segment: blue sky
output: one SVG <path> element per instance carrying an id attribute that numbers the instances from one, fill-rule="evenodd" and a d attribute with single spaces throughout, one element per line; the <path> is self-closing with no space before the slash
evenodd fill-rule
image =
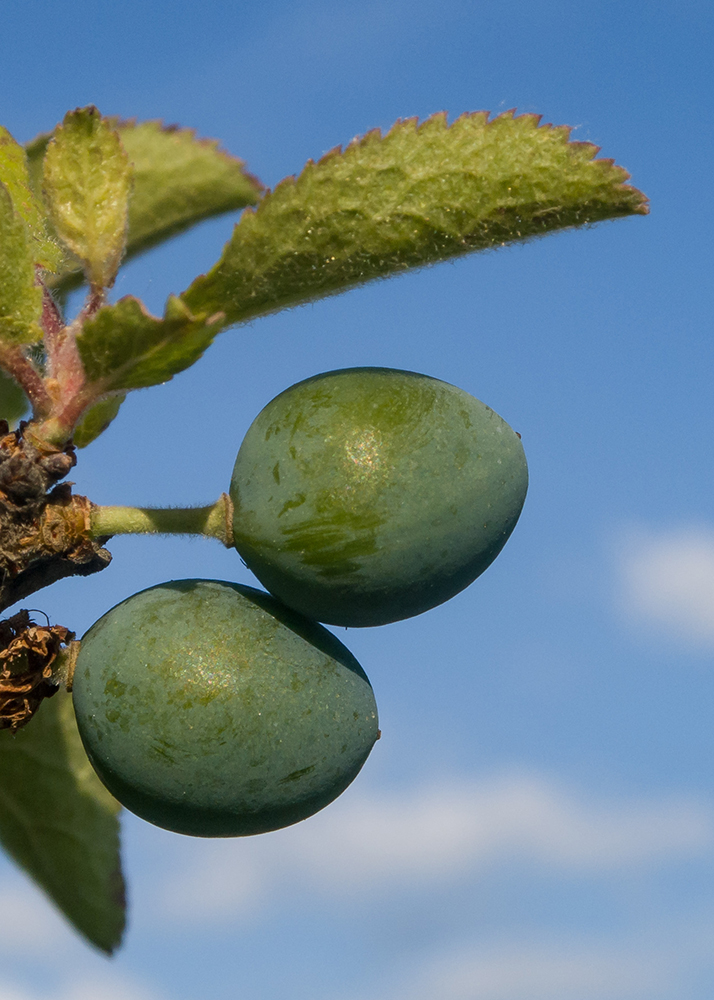
<path id="1" fill-rule="evenodd" d="M 77 0 L 71 6 L 10 0 L 3 5 L 0 119 L 22 142 L 54 125 L 68 108 L 95 102 L 104 113 L 177 121 L 221 142 L 269 186 L 352 136 L 402 117 L 476 110 L 538 112 L 618 160 L 651 199 L 652 213 L 437 267 L 227 331 L 195 367 L 161 388 L 133 394 L 104 438 L 84 452 L 74 475 L 78 490 L 100 503 L 206 504 L 227 487 L 237 447 L 254 416 L 277 392 L 312 373 L 354 365 L 384 365 L 421 371 L 459 385 L 493 407 L 523 436 L 532 481 L 521 521 L 497 563 L 466 592 L 425 616 L 379 629 L 336 631 L 364 666 L 375 688 L 384 734 L 358 779 L 333 807 L 294 828 L 259 838 L 213 842 L 173 836 L 125 814 L 123 826 L 131 909 L 125 947 L 108 961 L 76 939 L 25 877 L 0 860 L 2 1000 L 276 1000 L 680 1000 L 709 1000 L 714 990 L 714 577 L 711 172 L 712 10 L 705 2 L 480 2 L 472 0 L 232 4 Z M 111 544 L 114 564 L 91 581 L 64 581 L 41 596 L 48 615 L 80 633 L 112 605 L 153 582 L 195 576 L 252 582 L 236 556 L 207 541 L 121 539 Z M 154 311 L 216 259 L 235 219 L 214 220 L 124 268 L 116 292 L 139 294 Z"/>

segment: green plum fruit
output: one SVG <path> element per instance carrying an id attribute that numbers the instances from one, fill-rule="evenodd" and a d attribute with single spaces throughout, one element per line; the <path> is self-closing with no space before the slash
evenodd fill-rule
<path id="1" fill-rule="evenodd" d="M 251 835 L 281 828 L 310 816 L 335 799 L 357 775 L 379 735 L 376 704 L 370 682 L 352 654 L 328 630 L 290 610 L 270 595 L 247 586 L 211 580 L 180 580 L 149 588 L 118 604 L 94 624 L 82 639 L 73 679 L 73 698 L 79 731 L 89 759 L 105 785 L 124 806 L 153 824 L 180 833 L 210 837 Z"/>
<path id="2" fill-rule="evenodd" d="M 234 505 L 234 543 L 240 555 L 264 586 L 289 606 L 318 621 L 345 626 L 373 626 L 407 618 L 439 605 L 465 588 L 493 562 L 513 530 L 524 503 L 528 481 L 527 465 L 520 438 L 498 414 L 467 392 L 435 378 L 413 372 L 381 368 L 354 368 L 320 374 L 298 383 L 274 398 L 259 414 L 247 432 L 235 462 L 230 492 Z"/>

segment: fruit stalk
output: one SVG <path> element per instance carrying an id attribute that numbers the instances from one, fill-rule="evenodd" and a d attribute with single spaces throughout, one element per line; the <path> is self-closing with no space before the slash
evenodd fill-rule
<path id="1" fill-rule="evenodd" d="M 178 534 L 201 535 L 219 539 L 227 547 L 233 547 L 232 523 L 233 519 L 233 505 L 229 496 L 224 492 L 214 504 L 201 507 L 173 508 L 158 508 L 119 506 L 94 506 L 91 514 L 89 534 L 94 538 L 126 534 Z"/>

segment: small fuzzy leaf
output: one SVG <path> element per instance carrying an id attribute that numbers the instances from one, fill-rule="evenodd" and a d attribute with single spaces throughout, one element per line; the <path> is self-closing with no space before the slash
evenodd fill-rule
<path id="1" fill-rule="evenodd" d="M 464 115 L 448 126 L 445 114 L 435 115 L 419 126 L 415 119 L 398 122 L 384 138 L 377 129 L 352 142 L 344 151 L 333 150 L 316 163 L 310 161 L 297 179 L 289 177 L 263 199 L 256 210 L 246 210 L 215 268 L 194 282 L 182 297 L 194 313 L 223 311 L 229 324 L 344 290 L 367 281 L 468 253 L 610 218 L 648 211 L 643 194 L 624 183 L 629 175 L 609 160 L 595 160 L 596 146 L 569 142 L 569 129 L 540 126 L 538 116 L 526 115 L 514 118 L 512 111 L 489 122 L 487 112 Z"/>
<path id="2" fill-rule="evenodd" d="M 194 131 L 150 121 L 138 123 L 110 119 L 111 123 L 118 131 L 134 171 L 134 183 L 129 203 L 127 259 L 204 219 L 239 209 L 256 202 L 262 189 L 261 183 L 245 171 L 243 162 L 222 150 L 216 141 L 196 138 Z M 41 165 L 51 135 L 40 135 L 27 146 L 31 175 L 41 187 Z M 72 281 L 73 266 L 68 261 L 64 277 L 64 283 Z"/>
<path id="3" fill-rule="evenodd" d="M 81 933 L 104 952 L 112 952 L 121 940 L 125 919 L 124 883 L 120 867 L 118 805 L 96 776 L 83 749 L 76 726 L 70 695 L 62 691 L 43 703 L 34 719 L 14 735 L 8 730 L 0 731 L 0 842 L 17 863 L 23 867 Z"/>
<path id="4" fill-rule="evenodd" d="M 35 280 L 35 265 L 26 225 L 14 208 L 10 194 L 4 185 L 0 183 L 0 341 L 7 343 L 31 343 L 43 338 L 39 324 L 42 308 L 42 292 Z"/>
<path id="5" fill-rule="evenodd" d="M 30 404 L 25 394 L 18 384 L 9 376 L 0 371 L 0 419 L 5 419 L 12 428 L 26 414 L 29 409 Z"/>
<path id="6" fill-rule="evenodd" d="M 96 287 L 111 287 L 126 245 L 128 203 L 131 186 L 132 170 L 118 134 L 93 106 L 67 113 L 48 146 L 44 161 L 44 190 L 52 219 L 58 235 L 82 262 L 89 282 Z"/>
<path id="7" fill-rule="evenodd" d="M 195 316 L 176 298 L 169 298 L 163 320 L 150 315 L 136 298 L 129 296 L 112 305 L 100 309 L 77 336 L 77 343 L 88 380 L 100 393 L 141 388 L 162 383 L 194 363 L 211 343 L 222 324 L 222 314 L 207 319 Z"/>
<path id="8" fill-rule="evenodd" d="M 26 154 L 24 150 L 4 127 L 0 126 L 0 181 L 7 189 L 15 209 L 25 223 L 29 231 L 34 263 L 50 271 L 58 270 L 62 261 L 62 251 L 48 235 L 46 215 L 43 205 L 31 186 Z"/>
<path id="9" fill-rule="evenodd" d="M 110 424 L 115 418 L 125 398 L 125 392 L 105 398 L 98 402 L 88 410 L 73 432 L 72 441 L 76 447 L 83 448 L 93 442 Z"/>

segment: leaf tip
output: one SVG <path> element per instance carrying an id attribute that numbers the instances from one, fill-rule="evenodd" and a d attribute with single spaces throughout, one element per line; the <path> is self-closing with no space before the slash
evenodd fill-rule
<path id="1" fill-rule="evenodd" d="M 596 159 L 598 153 L 601 147 L 587 140 L 570 140 L 569 137 L 572 131 L 571 127 L 563 126 L 552 127 L 552 132 L 560 131 L 567 129 L 566 141 L 568 146 L 572 150 L 580 149 L 588 158 L 594 162 L 607 162 L 610 166 L 615 163 L 614 159 L 605 160 L 605 158 Z"/>
<path id="2" fill-rule="evenodd" d="M 418 116 L 412 116 L 403 119 L 401 118 L 397 119 L 392 126 L 387 132 L 384 137 L 385 140 L 391 138 L 400 133 L 411 131 L 416 132 L 419 127 L 419 120 Z M 381 130 L 377 129 L 373 129 L 367 135 L 377 132 L 380 139 L 381 137 Z"/>
<path id="3" fill-rule="evenodd" d="M 376 127 L 369 130 L 362 135 L 356 135 L 345 145 L 345 151 L 355 149 L 368 143 L 381 140 L 382 135 L 381 128 Z M 342 151 L 342 147 L 338 146 L 333 148 Z"/>
<path id="4" fill-rule="evenodd" d="M 109 304 L 99 311 L 95 316 L 108 310 L 121 308 L 129 310 L 144 317 L 158 319 L 150 311 L 142 300 L 132 294 L 128 294 L 118 299 L 114 306 Z"/>
<path id="5" fill-rule="evenodd" d="M 543 115 L 533 112 L 524 112 L 520 114 L 517 114 L 517 109 L 513 109 L 506 113 L 514 120 L 517 116 L 518 121 L 521 126 L 529 126 L 535 129 L 541 126 Z M 548 128 L 551 127 L 548 122 L 544 127 Z M 569 130 L 566 125 L 565 128 Z"/>
<path id="6" fill-rule="evenodd" d="M 448 121 L 448 113 L 444 110 L 430 114 L 420 125 L 417 119 L 409 119 L 408 121 L 416 120 L 416 129 L 420 134 L 432 130 L 445 130 L 449 128 Z"/>
<path id="7" fill-rule="evenodd" d="M 327 151 L 320 157 L 316 164 L 311 160 L 306 161 L 312 166 L 317 165 L 322 165 L 330 160 L 342 155 L 342 146 L 338 144 Z M 350 143 L 348 148 L 357 141 L 354 138 Z"/>
<path id="8" fill-rule="evenodd" d="M 91 104 L 86 106 L 76 108 L 67 112 L 64 117 L 63 122 L 58 128 L 61 128 L 65 125 L 71 124 L 76 120 L 83 118 L 94 120 L 102 118 L 100 111 L 95 105 Z"/>
<path id="9" fill-rule="evenodd" d="M 632 185 L 624 184 L 622 186 L 623 191 L 626 191 L 637 200 L 632 209 L 633 213 L 645 216 L 650 214 L 650 203 L 648 197 L 639 189 Z"/>

